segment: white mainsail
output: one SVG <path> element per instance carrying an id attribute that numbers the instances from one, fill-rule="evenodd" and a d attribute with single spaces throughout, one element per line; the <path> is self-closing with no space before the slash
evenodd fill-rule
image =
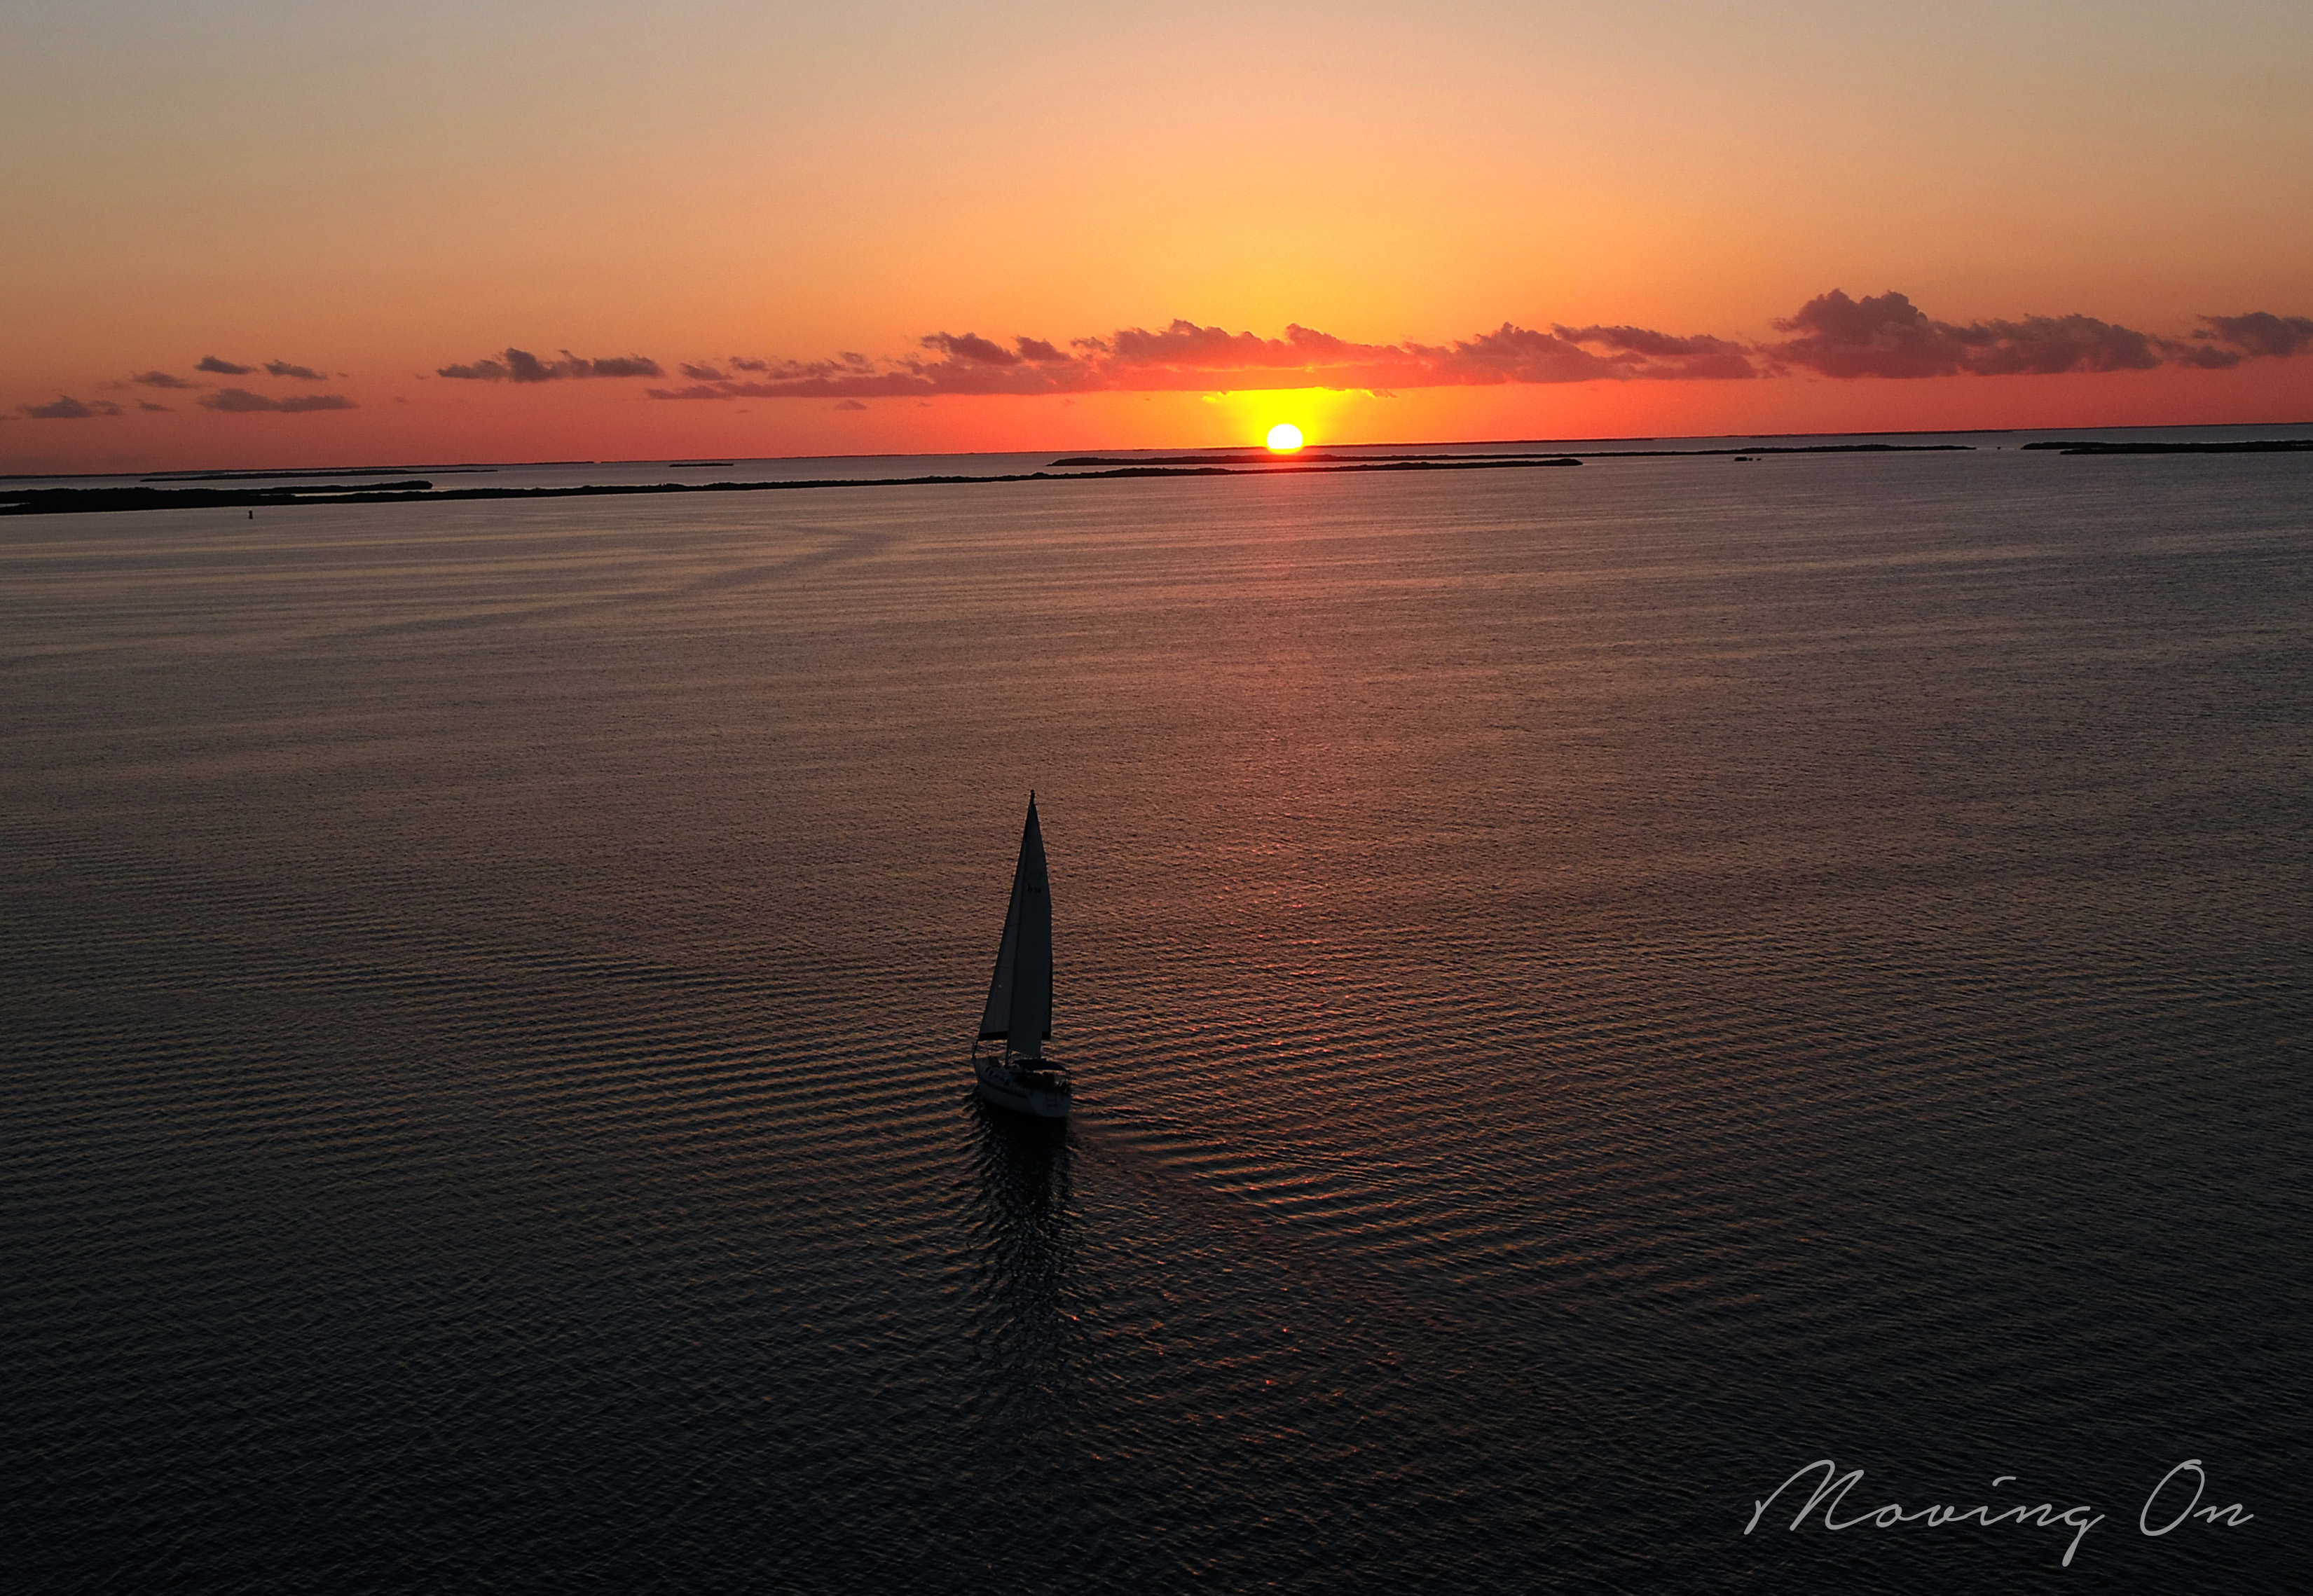
<path id="1" fill-rule="evenodd" d="M 1034 800 L 1032 793 L 998 954 L 980 1030 L 981 1039 L 1005 1039 L 1009 1055 L 1041 1059 L 1042 1040 L 1050 1038 L 1052 977 L 1051 908 L 1045 860 Z"/>
<path id="2" fill-rule="evenodd" d="M 1008 1034 L 1014 969 L 1016 964 L 1021 890 L 1019 875 L 1016 869 L 990 987 L 979 1033 L 980 1039 L 1002 1039 Z"/>

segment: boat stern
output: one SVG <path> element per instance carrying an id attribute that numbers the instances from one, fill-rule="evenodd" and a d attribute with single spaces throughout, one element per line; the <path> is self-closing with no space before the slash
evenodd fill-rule
<path id="1" fill-rule="evenodd" d="M 973 1059 L 980 1097 L 991 1104 L 1036 1118 L 1056 1119 L 1067 1118 L 1072 1106 L 1072 1088 L 1065 1074 L 1056 1070 L 1022 1068 L 988 1058 Z"/>

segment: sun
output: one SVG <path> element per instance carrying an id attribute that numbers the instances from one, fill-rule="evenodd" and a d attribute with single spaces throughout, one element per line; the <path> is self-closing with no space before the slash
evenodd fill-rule
<path id="1" fill-rule="evenodd" d="M 1270 428 L 1266 439 L 1267 447 L 1273 452 L 1287 453 L 1297 451 L 1304 446 L 1303 434 L 1297 426 L 1289 423 L 1280 423 Z"/>

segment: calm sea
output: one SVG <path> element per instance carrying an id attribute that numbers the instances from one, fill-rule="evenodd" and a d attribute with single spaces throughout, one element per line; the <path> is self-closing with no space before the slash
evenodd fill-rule
<path id="1" fill-rule="evenodd" d="M 1074 483 L 0 520 L 0 1295 L 6 1378 L 0 1582 L 24 1591 L 2282 1592 L 2304 1589 L 2313 1426 L 2308 1044 L 2313 1005 L 2313 458 L 2062 458 L 1974 453 L 1597 461 L 1570 470 Z M 1076 1119 L 1043 1131 L 974 1103 L 965 1065 L 1032 786 L 1051 861 L 1058 972 L 1054 1048 L 1080 1082 Z M 2029 1507 L 2036 1521 L 1790 1526 L 1820 1470 L 1745 1531 L 1757 1503 L 1817 1459 L 1866 1472 L 1834 1513 Z"/>

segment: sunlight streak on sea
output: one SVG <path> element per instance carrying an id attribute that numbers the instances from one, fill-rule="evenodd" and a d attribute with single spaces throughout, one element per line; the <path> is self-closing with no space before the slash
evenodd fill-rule
<path id="1" fill-rule="evenodd" d="M 23 518 L 1 522 L 1 1182 L 11 1393 L 6 1563 L 30 1589 L 1575 1592 L 2289 1591 L 2307 1497 L 2307 1036 L 2313 1033 L 2313 459 L 2060 458 L 1986 447 L 1951 455 L 1598 460 L 1560 471 L 1096 482 Z M 1029 788 L 1038 791 L 1054 899 L 1054 1054 L 1077 1072 L 1078 1114 L 1042 1131 L 974 1103 L 966 1065 Z M 1868 1469 L 1870 1502 L 1986 1501 L 1992 1481 L 2109 1514 L 2066 1570 L 2055 1530 L 1742 1533 L 1755 1500 L 1816 1457 Z M 2142 1536 L 2136 1504 L 2185 1456 L 2260 1521 Z"/>

